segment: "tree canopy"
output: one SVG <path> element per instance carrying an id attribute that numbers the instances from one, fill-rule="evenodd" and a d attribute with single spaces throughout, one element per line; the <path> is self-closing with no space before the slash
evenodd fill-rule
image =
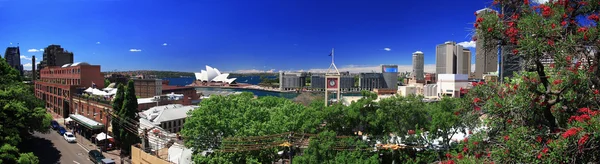
<path id="1" fill-rule="evenodd" d="M 132 122 L 136 122 L 139 118 L 137 114 L 138 108 L 137 98 L 135 94 L 135 88 L 133 80 L 129 80 L 128 84 L 123 95 L 123 99 L 122 106 L 119 110 L 118 116 L 121 123 L 128 121 Z M 122 128 L 119 131 L 120 144 L 119 144 L 122 153 L 127 154 L 131 153 L 131 145 L 141 142 L 139 136 L 134 132 Z M 118 105 L 115 99 L 114 105 Z M 122 87 L 119 88 L 122 89 Z M 119 125 L 125 125 L 121 124 Z M 118 96 L 120 95 L 115 95 Z"/>
<path id="2" fill-rule="evenodd" d="M 0 159 L 0 163 L 39 163 L 37 157 L 30 153 L 21 153 L 16 146 L 25 138 L 30 136 L 34 131 L 43 132 L 48 132 L 52 118 L 43 107 L 43 102 L 37 99 L 33 92 L 33 88 L 23 83 L 19 72 L 8 65 L 4 59 L 0 59 L 0 130 Z"/>

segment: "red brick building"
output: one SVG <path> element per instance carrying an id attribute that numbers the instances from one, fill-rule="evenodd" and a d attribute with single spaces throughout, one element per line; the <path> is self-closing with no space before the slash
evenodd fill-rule
<path id="1" fill-rule="evenodd" d="M 84 62 L 79 63 L 67 64 L 63 66 L 52 66 L 46 67 L 40 70 L 40 76 L 39 80 L 35 81 L 35 93 L 36 97 L 46 102 L 46 108 L 50 111 L 63 117 L 64 118 L 68 117 L 70 113 L 74 113 L 71 103 L 72 99 L 71 98 L 73 94 L 77 94 L 80 88 L 84 89 L 93 86 L 95 83 L 95 87 L 100 88 L 104 88 L 104 79 L 99 65 L 91 65 Z"/>

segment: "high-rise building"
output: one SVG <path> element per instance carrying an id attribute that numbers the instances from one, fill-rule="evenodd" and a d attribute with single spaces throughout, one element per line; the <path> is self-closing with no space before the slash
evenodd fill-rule
<path id="1" fill-rule="evenodd" d="M 474 75 L 475 73 L 475 78 L 482 79 L 484 74 L 486 74 L 490 72 L 494 72 L 498 71 L 498 50 L 497 41 L 491 40 L 486 39 L 476 33 L 476 63 L 475 70 Z M 484 13 L 494 11 L 488 8 L 485 8 L 480 10 L 476 11 L 477 15 L 477 18 L 481 17 Z"/>
<path id="2" fill-rule="evenodd" d="M 7 63 L 12 67 L 16 69 L 20 72 L 21 76 L 23 73 L 23 65 L 21 64 L 20 57 L 20 51 L 19 47 L 8 47 L 5 52 L 5 53 L 4 57 Z"/>
<path id="3" fill-rule="evenodd" d="M 449 41 L 442 44 L 436 46 L 436 74 L 470 74 L 471 70 L 471 64 L 470 57 L 471 53 L 470 50 L 466 49 L 459 45 L 454 42 Z"/>
<path id="4" fill-rule="evenodd" d="M 397 89 L 398 87 L 398 65 L 383 65 L 381 66 L 383 79 L 384 83 L 383 88 L 388 89 Z"/>
<path id="5" fill-rule="evenodd" d="M 66 51 L 59 45 L 50 45 L 44 49 L 43 58 L 38 67 L 40 70 L 46 67 L 51 66 L 62 66 L 66 64 L 73 63 L 73 53 L 71 52 Z"/>
<path id="6" fill-rule="evenodd" d="M 280 87 L 278 88 L 282 91 L 284 91 L 295 90 L 300 89 L 306 86 L 306 83 L 307 73 L 302 72 L 294 73 L 288 73 L 280 72 L 279 79 L 280 83 L 279 81 Z"/>
<path id="7" fill-rule="evenodd" d="M 419 51 L 417 51 L 413 53 L 412 60 L 412 71 L 411 75 L 415 80 L 420 81 L 424 80 L 424 56 L 423 52 Z"/>

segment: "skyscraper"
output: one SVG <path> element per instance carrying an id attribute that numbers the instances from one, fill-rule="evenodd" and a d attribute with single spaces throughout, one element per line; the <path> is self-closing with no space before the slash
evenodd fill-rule
<path id="1" fill-rule="evenodd" d="M 488 40 L 476 34 L 477 39 L 476 42 L 476 57 L 475 78 L 482 79 L 484 74 L 491 72 L 496 72 L 498 67 L 498 50 L 497 41 L 492 40 Z M 484 13 L 494 11 L 488 8 L 484 8 L 475 12 L 477 13 L 477 18 L 481 17 Z"/>
<path id="2" fill-rule="evenodd" d="M 459 45 L 454 42 L 449 41 L 442 44 L 436 46 L 436 75 L 441 74 L 470 74 L 471 70 L 471 62 L 470 57 L 471 53 L 470 50 L 466 49 Z"/>
<path id="3" fill-rule="evenodd" d="M 420 81 L 424 80 L 424 56 L 423 52 L 419 51 L 417 51 L 413 53 L 412 62 L 412 72 L 411 74 L 414 80 Z"/>
<path id="4" fill-rule="evenodd" d="M 51 45 L 47 47 L 46 47 L 43 54 L 43 59 L 40 63 L 38 67 L 39 69 L 40 70 L 48 66 L 64 66 L 62 65 L 73 63 L 73 53 L 71 52 L 66 51 L 59 45 Z"/>
<path id="5" fill-rule="evenodd" d="M 382 70 L 382 75 L 384 83 L 383 88 L 392 89 L 397 89 L 398 87 L 398 65 L 383 65 L 381 66 Z"/>
<path id="6" fill-rule="evenodd" d="M 4 58 L 10 66 L 18 70 L 22 76 L 23 73 L 23 65 L 21 64 L 20 57 L 20 51 L 19 47 L 8 47 L 5 52 Z"/>

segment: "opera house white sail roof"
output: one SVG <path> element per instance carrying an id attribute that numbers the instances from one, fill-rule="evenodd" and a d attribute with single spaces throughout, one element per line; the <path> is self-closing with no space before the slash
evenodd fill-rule
<path id="1" fill-rule="evenodd" d="M 199 73 L 195 73 L 195 75 L 196 79 L 200 81 L 211 82 L 218 82 L 229 83 L 229 84 L 233 83 L 236 79 L 237 78 L 228 78 L 229 74 L 221 74 L 221 73 L 218 69 L 214 68 L 211 67 L 207 65 L 206 68 L 206 70 L 201 70 L 201 72 Z"/>

